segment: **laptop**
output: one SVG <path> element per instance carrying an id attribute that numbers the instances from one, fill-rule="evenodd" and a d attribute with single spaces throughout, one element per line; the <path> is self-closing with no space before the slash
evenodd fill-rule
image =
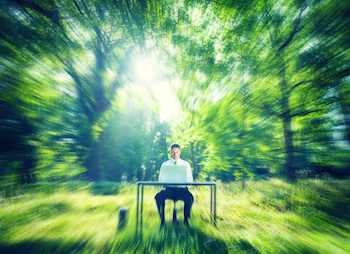
<path id="1" fill-rule="evenodd" d="M 163 165 L 162 170 L 162 179 L 159 179 L 159 182 L 172 183 L 183 183 L 187 182 L 187 166 L 185 165 Z"/>

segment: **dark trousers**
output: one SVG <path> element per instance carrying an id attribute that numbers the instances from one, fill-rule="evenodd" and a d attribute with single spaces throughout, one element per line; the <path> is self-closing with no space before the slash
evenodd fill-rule
<path id="1" fill-rule="evenodd" d="M 164 187 L 155 197 L 159 214 L 161 219 L 161 222 L 164 223 L 164 220 L 165 200 L 169 199 L 174 201 L 175 202 L 179 200 L 185 201 L 184 202 L 184 218 L 186 223 L 189 217 L 190 219 L 190 212 L 192 205 L 194 201 L 193 195 L 190 193 L 187 187 Z M 174 219 L 176 219 L 176 214 L 174 211 Z"/>

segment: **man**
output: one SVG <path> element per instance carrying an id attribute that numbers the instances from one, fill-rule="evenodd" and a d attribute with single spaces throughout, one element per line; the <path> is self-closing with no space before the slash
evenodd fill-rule
<path id="1" fill-rule="evenodd" d="M 165 206 L 165 200 L 170 199 L 176 201 L 180 200 L 184 201 L 184 224 L 188 227 L 188 218 L 190 218 L 190 212 L 194 199 L 192 194 L 191 194 L 186 186 L 167 186 L 162 189 L 155 197 L 159 214 L 161 219 L 161 226 L 163 226 L 165 222 L 164 216 Z M 164 165 L 187 165 L 187 182 L 193 182 L 193 177 L 190 165 L 187 161 L 180 159 L 181 150 L 179 144 L 175 143 L 170 146 L 170 148 L 172 159 L 164 162 L 162 164 L 159 175 L 159 182 L 163 181 L 162 169 Z M 174 208 L 173 220 L 176 221 L 176 212 Z"/>

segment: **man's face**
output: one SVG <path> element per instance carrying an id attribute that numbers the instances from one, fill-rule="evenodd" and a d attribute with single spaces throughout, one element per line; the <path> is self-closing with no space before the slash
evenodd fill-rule
<path id="1" fill-rule="evenodd" d="M 180 148 L 176 147 L 174 148 L 172 148 L 171 151 L 172 158 L 175 160 L 178 160 L 180 157 L 181 152 Z"/>

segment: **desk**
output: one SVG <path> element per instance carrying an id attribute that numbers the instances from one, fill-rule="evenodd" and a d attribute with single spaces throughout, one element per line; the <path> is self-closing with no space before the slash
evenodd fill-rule
<path id="1" fill-rule="evenodd" d="M 180 183 L 165 183 L 161 182 L 143 181 L 138 181 L 137 184 L 137 199 L 136 226 L 138 226 L 139 222 L 139 217 L 140 219 L 140 223 L 142 227 L 143 204 L 143 189 L 145 185 L 162 186 L 176 185 L 197 186 L 211 186 L 210 203 L 210 209 L 212 217 L 214 221 L 215 224 L 216 222 L 216 183 L 214 182 L 202 182 Z M 140 199 L 140 186 L 141 188 L 141 200 Z M 140 205 L 139 207 L 140 202 L 141 201 L 141 208 Z"/>

